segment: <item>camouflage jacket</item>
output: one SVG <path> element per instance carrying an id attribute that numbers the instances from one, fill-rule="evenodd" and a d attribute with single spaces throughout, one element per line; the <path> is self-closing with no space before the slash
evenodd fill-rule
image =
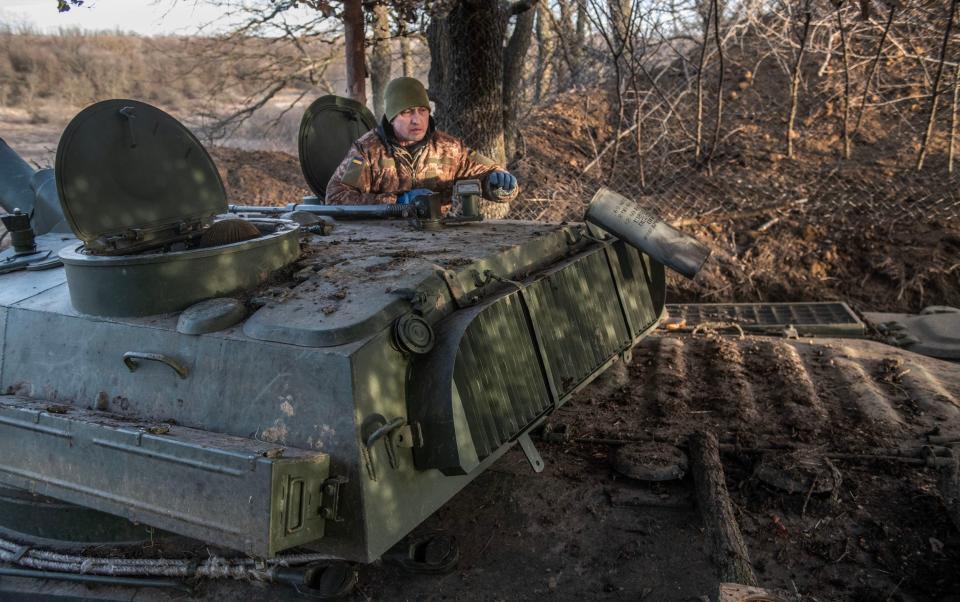
<path id="1" fill-rule="evenodd" d="M 398 195 L 414 189 L 425 188 L 449 196 L 456 180 L 467 178 L 478 178 L 482 180 L 485 198 L 502 203 L 512 201 L 519 191 L 518 187 L 509 193 L 488 190 L 486 178 L 491 172 L 504 169 L 491 160 L 470 149 L 458 138 L 434 129 L 432 122 L 428 140 L 412 153 L 393 143 L 384 125 L 365 134 L 356 141 L 329 181 L 325 197 L 327 204 L 386 204 L 395 203 Z"/>

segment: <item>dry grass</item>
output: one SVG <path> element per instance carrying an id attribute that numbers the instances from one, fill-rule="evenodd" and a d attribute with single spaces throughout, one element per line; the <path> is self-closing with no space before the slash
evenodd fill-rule
<path id="1" fill-rule="evenodd" d="M 68 31 L 56 36 L 18 33 L 0 28 L 0 106 L 29 108 L 35 112 L 35 119 L 44 122 L 44 107 L 55 106 L 79 107 L 103 98 L 131 96 L 168 106 L 198 97 L 203 88 L 199 76 L 183 76 L 181 67 L 187 41 L 180 38 L 147 38 L 125 35 Z"/>

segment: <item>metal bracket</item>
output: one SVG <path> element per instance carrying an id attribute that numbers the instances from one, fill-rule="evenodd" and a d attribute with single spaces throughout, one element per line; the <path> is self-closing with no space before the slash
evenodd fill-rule
<path id="1" fill-rule="evenodd" d="M 534 445 L 528 433 L 524 433 L 517 439 L 523 452 L 535 473 L 539 473 L 543 471 L 544 467 L 544 463 L 538 451 Z"/>
<path id="2" fill-rule="evenodd" d="M 335 476 L 325 480 L 322 485 L 321 490 L 320 515 L 325 519 L 339 522 L 344 520 L 339 514 L 340 493 L 342 486 L 350 481 L 345 477 Z"/>
<path id="3" fill-rule="evenodd" d="M 565 240 L 568 246 L 574 246 L 582 240 L 583 236 L 582 231 L 578 228 L 565 228 L 564 231 Z"/>
<path id="4" fill-rule="evenodd" d="M 412 442 L 411 447 L 416 440 L 413 431 L 409 429 L 405 434 L 398 435 L 399 430 L 408 425 L 405 418 L 399 417 L 387 422 L 381 416 L 377 415 L 377 421 L 381 421 L 381 425 L 363 439 L 368 462 L 368 467 L 372 480 L 376 480 L 375 470 L 370 452 L 378 440 L 383 439 L 391 468 L 398 469 L 400 465 L 396 450 L 396 440 L 405 438 Z M 419 434 L 419 427 L 416 432 Z"/>
<path id="5" fill-rule="evenodd" d="M 391 442 L 397 447 L 406 448 L 418 448 L 423 447 L 423 441 L 421 428 L 419 423 L 406 424 L 393 431 L 390 435 Z"/>
<path id="6" fill-rule="evenodd" d="M 422 312 L 428 301 L 426 293 L 420 290 L 411 288 L 400 288 L 392 291 L 392 293 L 402 297 L 409 302 L 414 310 Z"/>
<path id="7" fill-rule="evenodd" d="M 186 379 L 189 375 L 189 369 L 177 359 L 163 354 L 131 351 L 129 351 L 123 354 L 123 361 L 131 373 L 135 372 L 139 366 L 139 360 L 155 361 L 165 364 L 175 371 L 181 379 Z"/>
<path id="8" fill-rule="evenodd" d="M 475 305 L 479 300 L 479 296 L 473 295 L 468 297 L 461 285 L 455 272 L 448 270 L 438 270 L 437 273 L 445 282 L 454 301 L 458 308 L 463 308 Z"/>

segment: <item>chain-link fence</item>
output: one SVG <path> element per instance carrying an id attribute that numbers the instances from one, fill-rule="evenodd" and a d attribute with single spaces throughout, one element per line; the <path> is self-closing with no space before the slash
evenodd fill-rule
<path id="1" fill-rule="evenodd" d="M 510 215 L 525 219 L 577 219 L 597 187 L 606 185 L 655 208 L 673 220 L 717 219 L 754 212 L 801 209 L 808 220 L 867 214 L 885 227 L 911 219 L 956 224 L 960 209 L 955 157 L 960 48 L 953 22 L 956 3 L 927 1 L 892 7 L 882 3 L 782 2 L 727 3 L 720 0 L 695 0 L 656 7 L 630 0 L 544 0 L 538 7 L 524 74 L 521 133 L 512 167 L 520 175 L 525 191 Z"/>

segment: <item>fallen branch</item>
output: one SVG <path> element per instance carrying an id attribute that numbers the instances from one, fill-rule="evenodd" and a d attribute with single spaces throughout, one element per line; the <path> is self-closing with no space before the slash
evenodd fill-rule
<path id="1" fill-rule="evenodd" d="M 671 221 L 670 225 L 674 227 L 679 227 L 695 225 L 705 225 L 728 221 L 732 222 L 764 216 L 781 211 L 787 210 L 796 205 L 806 203 L 808 199 L 803 198 L 793 201 L 789 203 L 768 208 L 751 211 L 711 213 L 708 220 L 704 220 L 706 214 L 696 218 L 684 218 Z"/>
<path id="2" fill-rule="evenodd" d="M 690 468 L 694 480 L 698 505 L 704 522 L 706 538 L 709 542 L 714 560 L 720 566 L 720 581 L 753 586 L 758 585 L 734 512 L 733 505 L 726 487 L 724 468 L 720 460 L 718 443 L 715 434 L 708 432 L 698 432 L 690 436 L 689 443 Z"/>

